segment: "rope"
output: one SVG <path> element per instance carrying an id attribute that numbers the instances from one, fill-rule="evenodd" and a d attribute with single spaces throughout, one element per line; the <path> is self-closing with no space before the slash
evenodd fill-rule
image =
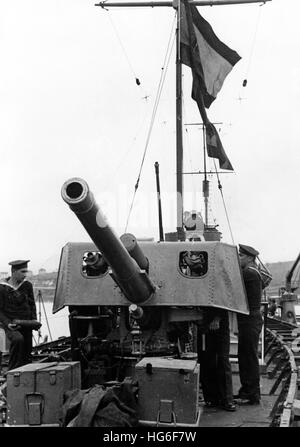
<path id="1" fill-rule="evenodd" d="M 254 34 L 250 51 L 250 53 L 248 65 L 246 72 L 245 78 L 243 82 L 243 87 L 246 87 L 248 74 L 250 70 L 250 66 L 251 64 L 255 46 L 258 29 L 259 24 L 261 16 L 261 12 L 262 10 L 260 7 L 256 22 Z M 263 6 L 265 4 L 263 4 L 259 6 Z"/>
<path id="2" fill-rule="evenodd" d="M 48 329 L 49 335 L 52 342 L 52 339 L 53 341 L 52 336 L 49 325 L 48 320 L 47 314 L 45 309 L 44 302 L 42 296 L 41 290 L 39 290 L 38 295 L 39 302 L 42 304 L 44 312 L 46 322 Z"/>
<path id="3" fill-rule="evenodd" d="M 116 27 L 112 19 L 111 14 L 108 15 L 108 16 L 113 29 L 114 29 L 116 36 L 122 50 L 127 61 L 129 67 L 135 79 L 136 84 L 139 86 L 141 85 L 140 81 L 135 72 L 132 65 L 127 53 L 120 37 Z"/>
<path id="4" fill-rule="evenodd" d="M 255 28 L 252 44 L 250 52 L 250 55 L 248 64 L 248 68 L 246 74 L 246 78 L 248 74 L 249 73 L 250 67 L 251 64 L 254 51 L 255 43 L 256 45 L 256 39 L 258 30 L 259 22 L 260 24 L 261 13 L 262 9 L 260 8 L 259 7 L 259 12 L 258 14 L 256 23 Z M 261 4 L 260 6 L 262 6 Z"/>
<path id="5" fill-rule="evenodd" d="M 222 186 L 219 177 L 216 165 L 216 163 L 215 159 L 213 159 L 214 163 L 215 170 L 217 177 L 218 183 L 218 187 L 220 191 L 224 208 L 227 221 L 231 236 L 232 244 L 235 245 L 235 244 L 231 227 L 228 215 L 227 210 L 223 193 L 222 188 Z"/>
<path id="6" fill-rule="evenodd" d="M 41 301 L 39 298 L 38 314 L 38 320 L 41 324 Z M 41 336 L 41 331 L 39 328 L 38 333 L 38 343 L 40 342 Z M 40 293 L 41 293 L 40 289 L 39 292 Z"/>
<path id="7" fill-rule="evenodd" d="M 155 118 L 158 108 L 158 106 L 166 76 L 167 71 L 176 35 L 173 32 L 176 16 L 175 14 L 168 43 L 165 57 L 162 69 L 158 87 L 154 106 L 151 119 L 148 133 L 145 146 L 140 168 L 137 180 L 134 189 L 131 205 L 129 211 L 125 228 L 125 234 L 129 223 L 130 216 L 133 208 L 135 198 L 139 184 L 144 163 L 154 123 Z M 173 36 L 173 41 L 171 44 L 172 34 Z"/>
<path id="8" fill-rule="evenodd" d="M 139 134 L 140 133 L 146 119 L 146 116 L 148 112 L 148 109 L 147 109 L 139 125 L 135 135 L 132 140 L 123 156 L 118 164 L 115 168 L 112 174 L 113 178 L 116 175 L 121 166 L 127 159 L 129 154 L 132 150 L 135 144 L 136 144 L 137 138 Z"/>

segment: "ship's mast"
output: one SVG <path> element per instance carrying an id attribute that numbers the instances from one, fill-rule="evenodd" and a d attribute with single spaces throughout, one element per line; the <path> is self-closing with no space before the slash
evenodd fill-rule
<path id="1" fill-rule="evenodd" d="M 149 1 L 125 2 L 127 1 L 118 2 L 102 1 L 95 5 L 105 9 L 113 7 L 174 7 L 177 11 L 176 49 L 176 180 L 177 202 L 177 233 L 180 239 L 183 232 L 183 151 L 182 98 L 182 67 L 180 57 L 180 0 L 175 0 L 171 1 Z M 208 6 L 227 5 L 240 4 L 259 3 L 263 4 L 271 0 L 204 0 L 200 1 L 194 0 L 189 1 L 196 6 Z M 205 131 L 203 125 L 204 157 L 204 170 L 203 193 L 205 205 L 205 225 L 208 226 L 208 203 L 209 183 L 207 177 L 205 147 Z"/>
<path id="2" fill-rule="evenodd" d="M 183 137 L 182 114 L 182 68 L 180 54 L 180 1 L 178 1 L 177 8 L 177 19 L 176 42 L 176 176 L 177 210 L 177 233 L 179 237 L 183 231 L 183 159 Z"/>
<path id="3" fill-rule="evenodd" d="M 203 141 L 203 163 L 204 173 L 203 188 L 203 192 L 205 211 L 205 217 L 204 221 L 206 228 L 208 224 L 208 207 L 209 187 L 209 183 L 207 179 L 206 155 L 206 138 L 205 127 L 206 126 L 202 125 Z"/>

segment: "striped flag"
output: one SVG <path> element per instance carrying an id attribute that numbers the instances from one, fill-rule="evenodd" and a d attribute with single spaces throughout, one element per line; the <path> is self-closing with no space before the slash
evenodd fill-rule
<path id="1" fill-rule="evenodd" d="M 205 126 L 206 134 L 206 141 L 207 153 L 209 157 L 215 158 L 219 158 L 219 166 L 221 169 L 234 170 L 226 154 L 219 136 L 217 131 L 215 127 L 211 122 Z"/>
<path id="2" fill-rule="evenodd" d="M 226 154 L 217 131 L 213 124 L 208 119 L 205 108 L 209 107 L 216 97 L 221 88 L 226 77 L 233 67 L 240 59 L 239 55 L 228 47 L 218 39 L 210 25 L 200 14 L 195 6 L 186 0 L 181 0 L 181 6 L 180 10 L 181 18 L 180 51 L 181 62 L 190 67 L 192 71 L 193 78 L 192 97 L 197 103 L 206 131 L 206 143 L 208 156 L 214 158 L 218 158 L 220 168 L 230 170 L 234 170 Z"/>
<path id="3" fill-rule="evenodd" d="M 197 86 L 202 94 L 205 107 L 208 108 L 214 100 L 221 88 L 226 77 L 234 66 L 241 58 L 235 51 L 231 49 L 218 39 L 209 23 L 202 17 L 195 6 L 186 0 L 182 0 L 180 10 L 181 17 L 180 42 L 180 55 L 182 63 L 192 68 L 194 83 L 199 84 L 193 87 L 193 99 L 195 99 L 196 90 Z"/>

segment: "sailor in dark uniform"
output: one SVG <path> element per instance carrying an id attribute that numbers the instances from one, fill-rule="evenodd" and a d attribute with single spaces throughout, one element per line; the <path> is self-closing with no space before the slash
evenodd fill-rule
<path id="1" fill-rule="evenodd" d="M 204 398 L 206 406 L 211 407 L 220 407 L 227 411 L 235 411 L 236 407 L 233 401 L 232 374 L 229 356 L 230 344 L 229 316 L 228 310 L 208 307 L 202 307 L 203 321 L 198 327 L 197 334 L 197 342 L 198 360 L 200 364 L 200 379 Z M 207 258 L 200 252 L 193 251 L 184 253 L 183 260 L 183 265 L 186 265 L 185 274 L 192 276 L 203 276 L 207 271 Z"/>
<path id="2" fill-rule="evenodd" d="M 202 308 L 204 317 L 203 322 L 203 332 L 200 326 L 197 335 L 197 340 L 198 360 L 200 364 L 200 378 L 205 405 L 209 407 L 220 407 L 227 411 L 235 411 L 236 407 L 233 401 L 233 397 L 232 374 L 229 355 L 230 347 L 230 337 L 229 318 L 228 311 L 224 309 L 208 308 Z"/>
<path id="3" fill-rule="evenodd" d="M 32 327 L 23 327 L 13 321 L 16 320 L 36 320 L 36 308 L 32 284 L 26 278 L 28 260 L 17 260 L 9 263 L 11 266 L 11 276 L 0 282 L 0 321 L 10 342 L 8 370 L 10 370 L 31 362 L 32 338 Z M 36 330 L 41 326 L 37 321 L 36 328 Z"/>
<path id="4" fill-rule="evenodd" d="M 263 284 L 262 278 L 255 261 L 256 257 L 260 252 L 249 246 L 239 244 L 239 255 L 249 307 L 249 315 L 237 314 L 238 328 L 238 355 L 239 371 L 241 386 L 237 397 L 247 401 L 244 403 L 257 404 L 260 402 L 260 384 L 259 367 L 258 350 L 259 338 L 262 327 L 262 317 L 260 309 Z"/>

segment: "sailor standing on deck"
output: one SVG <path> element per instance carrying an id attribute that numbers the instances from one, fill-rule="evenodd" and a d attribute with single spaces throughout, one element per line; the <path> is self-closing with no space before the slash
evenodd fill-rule
<path id="1" fill-rule="evenodd" d="M 230 344 L 229 316 L 227 310 L 207 307 L 202 307 L 203 321 L 198 327 L 197 334 L 197 346 L 198 360 L 200 364 L 200 379 L 206 407 L 220 407 L 227 411 L 235 411 L 236 407 L 233 400 L 232 374 L 229 356 Z M 182 257 L 186 266 L 186 274 L 195 277 L 204 275 L 206 272 L 204 255 L 196 251 L 185 252 L 187 253 Z"/>
<path id="2" fill-rule="evenodd" d="M 41 325 L 36 319 L 36 308 L 32 284 L 26 278 L 28 260 L 17 260 L 9 263 L 11 266 L 11 276 L 0 282 L 0 321 L 10 342 L 8 370 L 10 370 L 31 362 L 32 338 L 32 329 L 38 330 Z M 33 325 L 28 321 L 28 325 L 24 324 L 24 320 L 30 320 L 32 321 Z M 20 320 L 16 324 L 14 320 Z"/>
<path id="3" fill-rule="evenodd" d="M 202 307 L 204 317 L 203 322 L 207 328 L 203 334 L 200 327 L 198 328 L 197 339 L 198 360 L 200 364 L 200 379 L 206 407 L 220 407 L 227 411 L 235 411 L 236 407 L 233 400 L 233 395 L 232 374 L 229 354 L 230 350 L 230 337 L 229 318 L 228 311 L 224 309 L 209 308 Z"/>
<path id="4" fill-rule="evenodd" d="M 262 327 L 262 316 L 260 311 L 263 283 L 262 278 L 255 261 L 260 252 L 249 246 L 239 244 L 239 255 L 249 307 L 250 315 L 237 314 L 238 328 L 238 355 L 239 371 L 241 386 L 237 398 L 245 400 L 250 404 L 258 404 L 260 401 L 260 384 L 259 367 L 258 350 L 259 338 Z"/>

